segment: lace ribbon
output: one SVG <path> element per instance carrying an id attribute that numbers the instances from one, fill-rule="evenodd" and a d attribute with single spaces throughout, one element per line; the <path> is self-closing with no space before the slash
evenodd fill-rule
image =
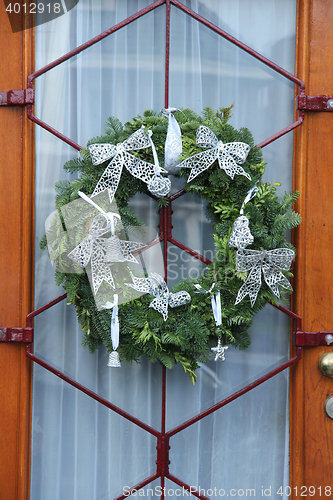
<path id="1" fill-rule="evenodd" d="M 150 137 L 145 133 L 143 125 L 140 129 L 135 132 L 127 139 L 121 143 L 114 145 L 107 143 L 89 145 L 88 149 L 94 165 L 102 164 L 106 161 L 111 160 L 99 180 L 92 194 L 93 197 L 106 190 L 108 191 L 110 202 L 112 202 L 119 183 L 122 171 L 124 166 L 133 176 L 148 184 L 156 173 L 156 166 L 150 163 L 144 161 L 128 152 L 149 148 L 151 145 Z M 160 172 L 168 173 L 164 169 L 160 169 Z"/>
<path id="2" fill-rule="evenodd" d="M 184 305 L 191 301 L 191 297 L 187 291 L 181 291 L 174 293 L 170 292 L 165 281 L 163 279 L 159 274 L 153 272 L 149 273 L 148 278 L 137 278 L 131 272 L 133 284 L 125 284 L 140 292 L 147 293 L 151 293 L 155 297 L 149 306 L 153 308 L 162 314 L 164 321 L 166 321 L 168 317 L 168 306 L 172 307 L 172 308 Z"/>
<path id="3" fill-rule="evenodd" d="M 244 249 L 236 251 L 236 270 L 241 272 L 250 271 L 245 283 L 241 287 L 238 292 L 235 304 L 241 302 L 246 295 L 249 295 L 252 308 L 254 304 L 261 286 L 261 273 L 263 273 L 264 279 L 267 284 L 276 296 L 280 298 L 279 285 L 287 290 L 292 290 L 290 283 L 281 271 L 282 270 L 288 271 L 295 256 L 295 252 L 292 249 L 280 248 L 275 250 L 261 251 Z"/>
<path id="4" fill-rule="evenodd" d="M 68 254 L 69 258 L 84 268 L 91 262 L 92 280 L 93 289 L 95 296 L 103 280 L 113 288 L 115 288 L 113 276 L 109 264 L 116 262 L 123 262 L 127 261 L 135 263 L 138 262 L 132 254 L 132 252 L 143 247 L 141 243 L 124 240 L 120 240 L 118 236 L 114 234 L 117 219 L 121 220 L 119 214 L 109 212 L 107 213 L 85 194 L 79 191 L 78 194 L 86 201 L 94 206 L 94 207 L 102 213 L 97 215 L 93 218 L 89 231 L 88 236 Z M 105 238 L 100 237 L 111 231 L 111 237 Z"/>
<path id="5" fill-rule="evenodd" d="M 250 150 L 250 145 L 241 142 L 225 143 L 219 141 L 213 131 L 207 127 L 202 125 L 197 129 L 196 138 L 196 143 L 199 147 L 208 148 L 207 150 L 196 154 L 186 159 L 178 165 L 181 167 L 190 168 L 191 170 L 188 182 L 192 180 L 198 175 L 207 169 L 217 160 L 220 168 L 224 170 L 233 180 L 235 174 L 244 176 L 251 180 L 250 175 L 239 165 L 244 163 Z"/>

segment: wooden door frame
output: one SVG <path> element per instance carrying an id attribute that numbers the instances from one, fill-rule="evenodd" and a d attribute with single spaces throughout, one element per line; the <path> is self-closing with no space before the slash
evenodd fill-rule
<path id="1" fill-rule="evenodd" d="M 330 288 L 333 281 L 333 265 L 330 260 L 330 251 L 333 232 L 333 219 L 330 205 L 333 191 L 332 160 L 332 145 L 333 113 L 307 112 L 302 127 L 295 130 L 294 161 L 294 187 L 302 192 L 297 208 L 303 216 L 303 221 L 294 237 L 298 252 L 295 266 L 294 297 L 294 311 L 303 318 L 304 331 L 332 330 Z M 33 125 L 27 118 L 26 108 L 0 108 L 2 167 L 0 175 L 2 227 L 0 242 L 0 326 L 24 326 L 26 316 L 33 308 L 33 244 L 34 188 Z M 328 395 L 333 394 L 333 381 L 321 375 L 317 367 L 319 357 L 323 352 L 332 351 L 331 347 L 303 348 L 302 360 L 291 369 L 291 430 L 290 439 L 291 485 L 294 489 L 292 498 L 299 498 L 301 486 L 323 487 L 332 485 L 333 458 L 330 454 L 333 424 L 324 411 L 324 403 Z M 2 500 L 25 500 L 29 497 L 31 388 L 31 367 L 25 355 L 24 344 L 0 343 L 1 400 L 0 409 L 0 447 L 3 459 L 0 469 L 0 479 Z M 310 95 L 333 95 L 333 69 L 329 62 L 333 44 L 333 3 L 329 0 L 299 0 L 297 35 L 296 75 L 306 83 L 306 93 Z M 33 73 L 33 29 L 24 29 L 25 19 L 21 19 L 23 31 L 13 34 L 4 8 L 4 4 L 0 2 L 0 41 L 2 49 L 0 91 L 26 88 L 27 75 Z"/>
<path id="2" fill-rule="evenodd" d="M 7 327 L 25 327 L 26 316 L 33 308 L 33 273 L 34 209 L 34 148 L 33 125 L 27 117 L 26 109 L 21 107 L 0 107 L 0 119 L 2 163 L 0 173 L 0 209 L 2 226 L 0 244 L 0 325 Z M 1 499 L 6 500 L 26 500 L 29 495 L 31 396 L 31 364 L 25 356 L 25 344 L 0 342 L 0 371 L 1 389 L 0 412 L 0 444 L 1 456 L 0 479 Z M 22 15 L 19 19 L 23 30 L 13 34 L 5 9 L 4 3 L 0 2 L 0 40 L 1 52 L 0 91 L 26 88 L 27 77 L 33 70 L 33 50 L 34 38 L 33 29 L 27 29 L 29 20 Z"/>
<path id="3" fill-rule="evenodd" d="M 298 254 L 296 260 L 295 277 L 294 310 L 303 320 L 303 331 L 333 331 L 332 306 L 330 296 L 333 280 L 333 266 L 331 256 L 333 229 L 333 209 L 332 204 L 333 182 L 332 162 L 333 156 L 333 115 L 329 112 L 312 112 L 306 112 L 303 125 L 295 131 L 294 152 L 294 186 L 301 193 L 297 209 L 301 213 L 303 220 L 295 235 Z M 300 498 L 300 487 L 318 487 L 333 486 L 333 456 L 331 452 L 333 433 L 333 421 L 325 414 L 324 405 L 326 398 L 333 393 L 333 380 L 322 375 L 318 369 L 318 360 L 323 353 L 332 351 L 333 347 L 303 347 L 302 359 L 291 371 L 291 435 L 290 444 L 291 486 L 298 489 L 298 497 L 295 489 L 292 498 Z M 331 21 L 333 14 L 333 3 L 329 0 L 299 0 L 297 40 L 296 75 L 305 82 L 306 95 L 326 95 L 333 96 L 333 65 L 329 63 L 333 45 L 333 29 Z M 320 494 L 318 489 L 316 499 Z"/>

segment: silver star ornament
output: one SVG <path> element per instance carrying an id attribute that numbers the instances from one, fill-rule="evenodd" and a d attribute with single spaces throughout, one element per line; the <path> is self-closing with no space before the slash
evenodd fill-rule
<path id="1" fill-rule="evenodd" d="M 222 346 L 221 341 L 222 340 L 218 339 L 218 345 L 215 347 L 211 348 L 211 351 L 216 354 L 215 355 L 214 361 L 217 361 L 219 358 L 221 361 L 225 361 L 225 356 L 224 352 L 228 349 L 228 346 Z"/>

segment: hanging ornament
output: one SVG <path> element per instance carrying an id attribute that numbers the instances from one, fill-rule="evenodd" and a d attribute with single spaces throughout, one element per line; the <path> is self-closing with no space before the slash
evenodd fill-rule
<path id="1" fill-rule="evenodd" d="M 170 292 L 165 281 L 163 279 L 159 274 L 153 272 L 148 274 L 148 278 L 137 278 L 132 274 L 133 285 L 126 283 L 126 285 L 131 287 L 136 290 L 143 293 L 150 293 L 155 297 L 149 306 L 153 308 L 157 311 L 162 314 L 164 321 L 166 321 L 168 317 L 168 306 L 172 307 L 172 308 L 184 305 L 191 301 L 191 297 L 187 291 L 181 291 L 174 293 Z"/>
<path id="2" fill-rule="evenodd" d="M 240 142 L 226 143 L 219 141 L 213 131 L 207 127 L 202 125 L 197 129 L 196 138 L 196 145 L 203 148 L 210 148 L 205 151 L 196 154 L 186 159 L 178 165 L 181 167 L 190 168 L 191 170 L 188 182 L 192 181 L 196 176 L 207 169 L 217 160 L 220 168 L 224 170 L 233 180 L 235 174 L 242 175 L 251 180 L 250 176 L 239 164 L 244 163 L 251 148 L 248 144 Z"/>
<path id="3" fill-rule="evenodd" d="M 256 299 L 261 286 L 261 272 L 263 273 L 265 282 L 276 296 L 280 298 L 279 285 L 287 290 L 292 290 L 290 283 L 281 271 L 282 270 L 288 271 L 295 256 L 295 251 L 284 248 L 271 250 L 260 250 L 262 251 L 244 249 L 236 251 L 236 270 L 240 272 L 250 271 L 246 281 L 240 288 L 236 299 L 235 304 L 241 302 L 246 295 L 249 295 L 252 308 Z"/>
<path id="4" fill-rule="evenodd" d="M 240 210 L 240 216 L 235 220 L 230 238 L 228 242 L 230 247 L 236 247 L 239 249 L 243 249 L 247 246 L 253 243 L 254 238 L 250 231 L 249 226 L 249 221 L 247 217 L 243 215 L 244 213 L 244 207 L 256 194 L 258 190 L 257 186 L 255 186 L 249 190 Z"/>
<path id="5" fill-rule="evenodd" d="M 83 199 L 91 204 L 101 212 L 101 214 L 96 215 L 92 221 L 87 238 L 74 248 L 68 255 L 69 258 L 84 268 L 91 262 L 92 280 L 94 294 L 96 295 L 103 280 L 115 289 L 114 281 L 111 270 L 109 266 L 116 262 L 124 262 L 126 261 L 136 263 L 138 262 L 132 254 L 135 250 L 141 249 L 144 245 L 140 243 L 120 239 L 115 233 L 116 219 L 120 219 L 120 215 L 113 213 L 107 213 L 102 209 L 86 195 L 81 192 L 77 192 Z M 111 231 L 111 237 L 107 238 L 102 238 L 101 236 Z"/>
<path id="6" fill-rule="evenodd" d="M 236 247 L 240 249 L 244 249 L 247 246 L 253 243 L 254 238 L 250 231 L 249 226 L 249 221 L 246 216 L 242 215 L 237 218 L 234 223 L 231 235 L 228 243 L 230 247 Z"/>
<path id="7" fill-rule="evenodd" d="M 228 349 L 228 346 L 222 346 L 220 338 L 218 340 L 218 345 L 215 347 L 211 348 L 211 352 L 212 350 L 215 354 L 214 362 L 215 360 L 216 362 L 219 358 L 221 361 L 225 361 L 225 356 L 224 352 Z"/>
<path id="8" fill-rule="evenodd" d="M 212 310 L 216 326 L 220 326 L 222 323 L 222 312 L 221 303 L 220 292 L 219 290 L 216 294 L 212 294 L 212 291 L 216 284 L 215 282 L 214 282 L 209 290 L 205 290 L 201 285 L 197 284 L 194 285 L 197 290 L 202 293 L 211 294 L 211 300 Z"/>
<path id="9" fill-rule="evenodd" d="M 181 131 L 178 123 L 174 116 L 174 112 L 180 111 L 178 108 L 163 108 L 161 111 L 162 115 L 168 118 L 168 123 L 167 134 L 165 144 L 165 148 L 164 167 L 169 174 L 174 174 L 174 175 L 179 173 L 179 159 L 182 152 L 182 146 Z"/>
<path id="10" fill-rule="evenodd" d="M 169 192 L 171 188 L 171 181 L 166 177 L 162 177 L 161 172 L 162 171 L 160 167 L 159 162 L 156 151 L 155 146 L 151 138 L 152 134 L 152 130 L 148 130 L 148 135 L 151 147 L 153 152 L 154 162 L 154 168 L 155 168 L 153 177 L 148 181 L 147 186 L 149 191 L 155 196 L 159 198 L 166 196 Z"/>
<path id="11" fill-rule="evenodd" d="M 197 284 L 194 285 L 197 289 L 200 292 L 208 294 L 211 294 L 211 302 L 213 314 L 215 321 L 217 327 L 222 324 L 222 310 L 221 305 L 220 290 L 215 295 L 211 293 L 216 284 L 214 282 L 209 290 L 205 290 L 201 285 Z M 220 359 L 223 361 L 225 360 L 224 351 L 228 349 L 228 346 L 222 346 L 220 338 L 218 340 L 218 345 L 210 349 L 215 353 L 215 357 L 214 361 Z"/>
<path id="12" fill-rule="evenodd" d="M 146 162 L 129 153 L 129 151 L 144 149 L 150 147 L 151 143 L 150 137 L 146 134 L 143 126 L 135 132 L 126 140 L 116 145 L 108 144 L 94 144 L 87 146 L 94 165 L 98 165 L 103 163 L 108 160 L 111 160 L 98 182 L 92 194 L 92 197 L 97 195 L 103 191 L 108 190 L 110 202 L 112 202 L 119 183 L 123 167 L 124 167 L 135 177 L 141 180 L 147 184 L 156 174 L 156 166 Z M 159 169 L 160 172 L 167 173 L 164 169 Z"/>
<path id="13" fill-rule="evenodd" d="M 119 344 L 119 329 L 118 306 L 118 294 L 114 294 L 114 302 L 107 301 L 102 307 L 106 309 L 111 309 L 112 307 L 111 327 L 110 331 L 113 350 L 109 355 L 108 366 L 111 367 L 119 367 L 121 366 L 119 358 L 119 354 L 117 351 Z"/>

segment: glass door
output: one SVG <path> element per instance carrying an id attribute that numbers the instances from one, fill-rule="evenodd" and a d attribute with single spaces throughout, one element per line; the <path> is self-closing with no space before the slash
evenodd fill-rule
<path id="1" fill-rule="evenodd" d="M 249 127 L 257 145 L 294 121 L 294 84 L 175 5 L 160 1 L 158 6 L 80 53 L 36 78 L 36 117 L 76 144 L 84 147 L 88 140 L 101 134 L 108 116 L 116 116 L 123 123 L 148 109 L 159 110 L 165 106 L 166 95 L 170 106 L 191 108 L 199 114 L 206 105 L 217 109 L 235 104 L 231 121 L 234 128 Z M 116 414 L 38 366 L 34 365 L 31 499 L 104 499 L 127 495 L 130 488 L 156 473 L 156 437 Z M 275 492 L 289 483 L 288 452 L 288 371 L 283 371 L 252 391 L 170 438 L 170 473 L 191 487 L 192 494 L 210 497 L 215 495 L 244 496 L 248 489 L 260 496 L 263 490 Z M 64 303 L 60 303 L 36 319 L 34 354 L 159 432 L 164 413 L 161 390 L 164 375 L 161 366 L 146 361 L 117 369 L 107 368 L 107 354 L 103 347 L 93 354 L 82 347 L 82 333 L 77 323 L 75 311 Z M 197 383 L 193 387 L 180 366 L 167 370 L 165 427 L 168 432 L 282 364 L 289 358 L 289 318 L 268 305 L 255 319 L 251 332 L 252 344 L 245 352 L 230 348 L 223 363 L 211 362 L 201 366 Z M 191 1 L 181 4 L 294 74 L 296 24 L 296 1 L 251 2 L 228 0 Z M 150 1 L 81 1 L 68 14 L 36 28 L 36 70 L 43 67 L 118 23 L 153 5 Z M 64 174 L 63 164 L 78 153 L 70 145 L 41 127 L 36 127 L 36 273 L 35 304 L 36 308 L 60 294 L 47 253 L 39 250 L 39 243 L 45 231 L 45 220 L 54 210 L 54 184 L 60 180 L 73 180 L 75 176 Z M 176 239 L 202 253 L 210 251 L 211 230 L 201 202 L 186 195 L 174 202 L 173 234 Z M 282 183 L 281 193 L 292 190 L 292 135 L 287 134 L 265 147 L 263 151 L 267 165 L 264 181 Z M 168 250 L 168 283 L 202 271 L 197 261 L 170 244 Z M 157 231 L 156 205 L 139 196 L 131 202 Z M 168 5 L 170 9 L 170 42 L 168 88 L 165 77 L 165 46 Z M 164 484 L 166 497 L 179 496 L 182 487 L 167 479 Z M 161 496 L 161 481 L 156 479 L 142 490 L 147 495 Z M 173 190 L 181 188 L 180 181 L 173 177 Z"/>

